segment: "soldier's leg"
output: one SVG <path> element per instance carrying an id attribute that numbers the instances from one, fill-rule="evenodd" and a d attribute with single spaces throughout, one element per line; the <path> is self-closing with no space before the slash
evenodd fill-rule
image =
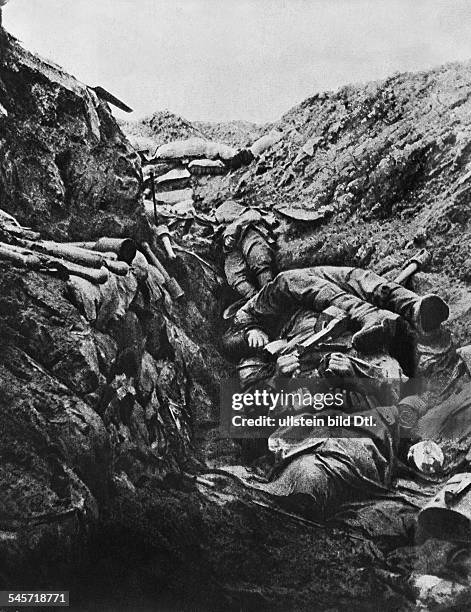
<path id="1" fill-rule="evenodd" d="M 334 514 L 342 504 L 350 501 L 359 495 L 349 482 L 356 478 L 347 464 L 332 458 L 318 458 L 315 453 L 309 453 L 295 458 L 288 464 L 278 477 L 263 487 L 264 491 L 275 498 L 277 502 L 285 508 L 306 514 L 318 519 L 325 519 Z"/>
<path id="2" fill-rule="evenodd" d="M 242 307 L 236 315 L 236 323 L 253 323 L 266 317 L 277 317 L 300 307 L 306 308 L 319 312 L 332 305 L 344 310 L 356 327 L 362 329 L 352 337 L 355 345 L 360 351 L 371 351 L 395 332 L 395 323 L 399 316 L 385 310 L 381 310 L 351 293 L 346 292 L 340 287 L 318 276 L 313 268 L 284 271 L 278 275 Z"/>
<path id="3" fill-rule="evenodd" d="M 249 279 L 249 271 L 242 253 L 237 249 L 226 254 L 225 258 L 224 267 L 226 278 L 229 285 L 242 296 L 248 298 L 252 297 L 257 291 Z"/>
<path id="4" fill-rule="evenodd" d="M 445 302 L 439 297 L 432 294 L 421 296 L 392 281 L 386 279 L 371 271 L 358 268 L 346 267 L 320 266 L 313 269 L 319 277 L 337 285 L 345 291 L 350 292 L 362 299 L 370 302 L 379 308 L 389 310 L 396 313 L 423 331 L 429 331 L 436 328 L 449 317 L 449 309 Z"/>
<path id="5" fill-rule="evenodd" d="M 267 241 L 260 233 L 253 229 L 249 229 L 242 240 L 240 247 L 248 267 L 257 280 L 258 288 L 261 288 L 273 279 L 275 275 L 274 253 Z"/>

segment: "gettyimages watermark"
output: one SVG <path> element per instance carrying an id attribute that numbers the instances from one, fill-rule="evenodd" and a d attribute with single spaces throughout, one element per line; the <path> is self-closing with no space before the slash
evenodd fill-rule
<path id="1" fill-rule="evenodd" d="M 378 428 L 397 427 L 400 437 L 412 437 L 424 408 L 416 402 L 397 399 L 401 381 L 393 380 L 382 382 L 368 378 L 281 378 L 271 379 L 269 384 L 243 391 L 238 380 L 229 378 L 221 387 L 220 426 L 224 436 L 235 438 L 265 438 L 278 429 L 284 429 L 286 436 L 318 435 L 324 437 L 374 437 Z"/>

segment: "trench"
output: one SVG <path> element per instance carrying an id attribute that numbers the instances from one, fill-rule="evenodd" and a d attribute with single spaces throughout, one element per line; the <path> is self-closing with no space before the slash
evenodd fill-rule
<path id="1" fill-rule="evenodd" d="M 137 266 L 126 281 L 115 279 L 105 291 L 0 261 L 0 588 L 69 588 L 74 610 L 355 610 L 416 610 L 417 591 L 410 586 L 411 574 L 451 576 L 446 560 L 457 552 L 448 542 L 419 543 L 409 523 L 403 532 L 367 533 L 333 523 L 320 526 L 293 513 L 281 512 L 255 501 L 239 483 L 218 470 L 223 465 L 242 463 L 258 451 L 225 438 L 219 434 L 219 384 L 233 374 L 233 367 L 221 357 L 222 310 L 236 297 L 211 269 L 221 264 L 208 243 L 208 231 L 184 219 L 172 230 L 177 244 L 194 253 L 181 252 L 170 262 L 159 244 L 153 244 L 148 215 L 150 197 L 145 169 L 106 104 L 75 79 L 29 53 L 1 31 L 0 102 L 8 114 L 0 118 L 0 183 L 2 207 L 39 236 L 59 241 L 95 241 L 103 236 L 132 237 L 140 244 L 147 240 L 185 294 L 176 300 L 154 274 L 145 279 Z M 466 141 L 444 135 L 427 109 L 423 135 L 412 134 L 418 112 L 404 82 L 421 77 L 399 75 L 383 86 L 402 90 L 392 109 L 402 108 L 397 144 L 393 125 L 371 117 L 365 122 L 361 88 L 316 96 L 288 114 L 277 126 L 288 134 L 264 159 L 222 175 L 184 178 L 196 208 L 203 216 L 235 193 L 249 205 L 276 209 L 279 219 L 280 266 L 290 268 L 321 263 L 369 266 L 384 274 L 397 272 L 415 247 L 424 244 L 435 251 L 430 270 L 415 279 L 417 292 L 444 291 L 453 299 L 453 331 L 459 340 L 467 343 L 470 330 L 467 245 L 469 224 L 465 214 L 452 214 L 467 197 L 465 187 L 448 207 L 449 190 L 444 169 L 465 173 Z M 372 216 L 362 163 L 381 160 L 387 144 L 403 163 L 403 173 L 384 163 L 370 180 L 398 188 Z M 175 138 L 201 136 L 204 129 L 164 113 L 149 122 L 152 128 Z M 351 98 L 352 119 L 332 123 L 337 98 Z M 415 370 L 407 346 L 399 345 L 396 352 L 406 371 Z M 449 116 L 449 129 L 470 115 L 466 102 Z M 427 141 L 410 156 L 398 152 L 408 146 L 408 137 Z M 465 439 L 453 452 L 465 467 L 468 448 Z M 337 175 L 317 171 L 338 156 Z M 460 80 L 459 68 L 449 68 L 449 78 Z M 255 140 L 265 128 L 253 127 L 249 139 Z M 301 201 L 307 221 L 288 216 L 299 213 Z M 440 146 L 428 146 L 433 128 Z M 162 163 L 157 176 L 175 168 Z M 406 191 L 395 184 L 410 176 Z M 332 205 L 319 214 L 318 206 L 332 200 Z M 436 176 L 424 174 L 436 162 Z M 405 224 L 402 210 L 414 218 Z M 206 267 L 194 254 L 210 262 Z"/>

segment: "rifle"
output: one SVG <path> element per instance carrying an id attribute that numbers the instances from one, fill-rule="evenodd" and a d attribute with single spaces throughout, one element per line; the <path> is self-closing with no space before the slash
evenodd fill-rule
<path id="1" fill-rule="evenodd" d="M 81 242 L 76 242 L 64 243 L 73 246 L 79 247 L 88 250 L 99 252 L 108 258 L 116 259 L 131 264 L 136 255 L 137 247 L 135 242 L 130 238 L 119 238 L 101 237 L 97 241 Z"/>
<path id="2" fill-rule="evenodd" d="M 298 334 L 291 341 L 281 340 L 276 340 L 266 345 L 265 350 L 273 355 L 285 355 L 296 352 L 300 358 L 318 347 L 325 341 L 332 338 L 334 334 L 338 335 L 343 333 L 348 328 L 348 318 L 346 314 L 338 308 L 331 306 L 326 309 L 320 314 L 315 326 L 314 331 L 310 330 L 303 335 Z"/>
<path id="3" fill-rule="evenodd" d="M 105 256 L 105 254 L 88 250 L 68 244 L 62 244 L 49 241 L 38 241 L 18 240 L 19 244 L 29 249 L 77 264 L 81 266 L 99 269 L 103 267 L 118 275 L 126 275 L 129 270 L 129 266 L 125 262 L 112 259 Z"/>
<path id="4" fill-rule="evenodd" d="M 10 261 L 25 268 L 41 272 L 54 272 L 59 274 L 59 276 L 65 280 L 71 275 L 79 276 L 95 284 L 103 284 L 109 279 L 109 273 L 107 269 L 103 267 L 99 269 L 88 268 L 69 261 L 46 255 L 8 244 L 0 243 L 0 260 Z"/>
<path id="5" fill-rule="evenodd" d="M 405 285 L 411 276 L 421 269 L 430 262 L 431 256 L 429 252 L 424 248 L 417 253 L 408 261 L 404 265 L 402 270 L 396 277 L 393 281 L 399 284 Z"/>
<path id="6" fill-rule="evenodd" d="M 147 261 L 157 269 L 163 279 L 163 283 L 172 298 L 177 300 L 184 296 L 184 292 L 178 283 L 175 278 L 171 277 L 159 260 L 147 242 L 143 242 L 141 246 L 143 252 L 146 257 Z"/>

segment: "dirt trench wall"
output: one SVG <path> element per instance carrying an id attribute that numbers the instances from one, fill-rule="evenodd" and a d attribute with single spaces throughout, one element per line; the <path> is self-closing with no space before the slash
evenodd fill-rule
<path id="1" fill-rule="evenodd" d="M 0 477 L 0 582 L 6 589 L 27 579 L 32 584 L 60 584 L 85 564 L 100 522 L 106 522 L 117 498 L 139 510 L 139 489 L 150 485 L 157 499 L 160 491 L 176 485 L 199 464 L 196 429 L 216 426 L 218 384 L 227 367 L 214 348 L 213 332 L 197 306 L 198 291 L 177 305 L 157 289 L 151 296 L 146 281 L 127 279 L 129 305 L 120 318 L 113 315 L 118 301 L 116 291 L 104 306 L 108 316 L 97 325 L 75 300 L 69 284 L 49 276 L 13 269 L 3 263 L 0 268 L 0 456 L 1 460 Z M 120 375 L 131 350 L 138 369 L 133 381 L 133 394 L 121 400 L 118 394 Z M 196 269 L 191 276 L 203 289 L 211 280 L 198 278 Z M 192 314 L 191 328 L 185 324 L 189 310 Z"/>
<path id="2" fill-rule="evenodd" d="M 123 135 L 106 104 L 89 88 L 52 63 L 28 52 L 4 32 L 0 30 L 0 207 L 12 214 L 22 223 L 42 232 L 46 236 L 58 239 L 77 239 L 108 234 L 123 234 L 127 232 L 140 195 L 141 175 L 139 159 Z"/>
<path id="3" fill-rule="evenodd" d="M 118 291 L 109 293 L 109 311 L 99 324 L 74 299 L 69 285 L 58 279 L 0 262 L 0 583 L 2 588 L 65 585 L 77 579 L 87 562 L 105 523 L 111 529 L 122 520 L 120 507 L 132 506 L 136 515 L 142 511 L 138 493 L 144 485 L 150 486 L 158 499 L 160 492 L 176 486 L 199 464 L 198 436 L 215 425 L 217 414 L 218 383 L 228 367 L 217 352 L 217 314 L 213 296 L 219 291 L 218 283 L 193 262 L 180 259 L 175 270 L 187 295 L 176 304 L 155 283 L 152 288 L 134 271 L 128 275 L 128 300 L 119 316 L 112 316 Z M 0 208 L 15 216 L 20 223 L 58 240 L 128 235 L 138 214 L 142 179 L 139 158 L 121 132 L 108 107 L 93 91 L 55 65 L 28 52 L 0 29 Z M 131 351 L 138 370 L 133 385 L 135 394 L 120 402 L 117 396 L 117 380 Z"/>

